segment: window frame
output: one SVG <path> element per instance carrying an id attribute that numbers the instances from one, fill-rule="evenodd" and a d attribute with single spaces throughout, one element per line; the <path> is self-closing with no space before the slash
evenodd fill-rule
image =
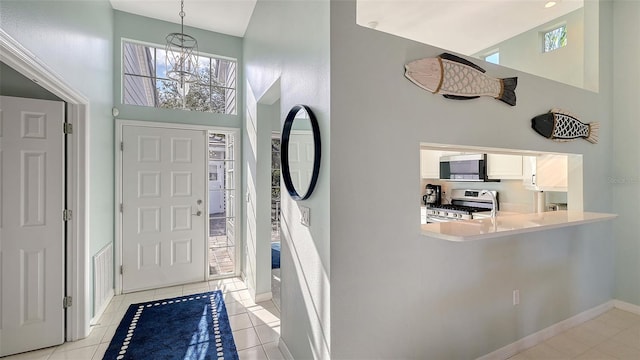
<path id="1" fill-rule="evenodd" d="M 238 115 L 238 85 L 239 77 L 238 70 L 239 63 L 237 58 L 198 51 L 197 53 L 198 57 L 205 57 L 209 59 L 209 71 L 211 71 L 211 59 L 231 61 L 235 63 L 235 87 L 219 86 L 213 86 L 210 79 L 209 84 L 199 83 L 198 85 L 203 86 L 207 86 L 211 89 L 215 88 L 219 88 L 227 90 L 233 90 L 235 93 L 234 108 L 236 113 L 230 113 L 222 112 L 193 110 L 184 106 L 179 108 L 169 108 L 158 106 L 152 106 L 132 104 L 125 103 L 125 76 L 133 76 L 143 78 L 152 79 L 154 84 L 158 81 L 175 81 L 168 78 L 162 78 L 157 76 L 157 68 L 153 76 L 148 76 L 136 74 L 125 73 L 125 53 L 124 48 L 126 43 L 157 49 L 165 50 L 166 46 L 145 41 L 122 37 L 120 43 L 120 103 L 124 105 L 137 106 L 158 109 L 167 109 L 192 111 L 204 113 L 211 113 L 225 115 Z"/>
<path id="2" fill-rule="evenodd" d="M 542 53 L 550 53 L 554 51 L 558 50 L 568 45 L 568 36 L 567 23 L 558 24 L 548 28 L 547 30 L 541 31 L 541 41 Z M 559 30 L 562 29 L 565 37 L 565 41 L 564 45 L 559 43 L 559 46 L 551 49 L 547 50 L 547 35 Z"/>

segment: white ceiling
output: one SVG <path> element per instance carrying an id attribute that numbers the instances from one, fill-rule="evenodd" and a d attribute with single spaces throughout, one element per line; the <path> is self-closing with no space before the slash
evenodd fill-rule
<path id="1" fill-rule="evenodd" d="M 375 29 L 442 48 L 469 55 L 579 8 L 583 6 L 583 0 L 555 0 L 558 4 L 550 8 L 543 7 L 549 0 L 357 0 L 357 23 L 363 26 L 371 26 L 375 23 Z M 257 0 L 185 0 L 184 6 L 185 14 L 184 25 L 236 36 L 243 38 Z M 110 0 L 113 9 L 180 24 L 180 0 Z"/>
<path id="2" fill-rule="evenodd" d="M 558 3 L 549 9 L 544 6 L 549 0 L 357 0 L 357 21 L 359 25 L 373 27 L 379 30 L 463 54 L 470 55 L 573 11 L 583 6 L 583 0 L 554 0 Z"/>
<path id="3" fill-rule="evenodd" d="M 220 33 L 236 36 L 243 38 L 257 0 L 184 0 L 184 7 L 185 14 L 184 21 L 185 26 L 189 26 Z M 117 10 L 180 24 L 180 0 L 110 0 L 112 7 Z"/>

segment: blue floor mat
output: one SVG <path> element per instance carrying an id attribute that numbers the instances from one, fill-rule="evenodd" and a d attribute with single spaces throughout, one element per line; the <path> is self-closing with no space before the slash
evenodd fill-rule
<path id="1" fill-rule="evenodd" d="M 272 268 L 273 269 L 281 268 L 280 267 L 280 243 L 278 242 L 272 242 L 271 245 Z"/>

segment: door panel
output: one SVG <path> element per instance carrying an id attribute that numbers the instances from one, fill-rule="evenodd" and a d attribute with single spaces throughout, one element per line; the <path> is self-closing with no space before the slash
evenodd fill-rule
<path id="1" fill-rule="evenodd" d="M 203 131 L 124 125 L 123 131 L 122 194 L 123 202 L 122 237 L 123 291 L 128 292 L 204 280 L 205 270 L 205 232 L 204 197 L 206 193 L 205 182 L 205 135 Z"/>
<path id="2" fill-rule="evenodd" d="M 0 356 L 57 345 L 64 341 L 64 312 L 63 307 L 64 285 L 64 230 L 62 218 L 64 189 L 63 123 L 64 119 L 64 103 L 60 102 L 6 97 L 0 97 L 0 270 Z"/>
<path id="3" fill-rule="evenodd" d="M 305 194 L 311 181 L 314 159 L 314 143 L 313 134 L 309 131 L 292 131 L 290 136 L 288 152 L 289 150 L 289 156 L 288 160 L 291 179 L 295 189 L 296 189 L 301 196 Z"/>

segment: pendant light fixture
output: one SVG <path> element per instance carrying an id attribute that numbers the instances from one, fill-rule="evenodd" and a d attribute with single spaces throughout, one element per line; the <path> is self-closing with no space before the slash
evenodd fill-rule
<path id="1" fill-rule="evenodd" d="M 197 40 L 193 37 L 184 33 L 184 0 L 181 0 L 181 10 L 179 14 L 181 18 L 181 31 L 178 33 L 171 33 L 166 36 L 166 71 L 167 77 L 178 82 L 180 91 L 183 97 L 187 95 L 189 83 L 197 82 L 198 50 Z"/>

